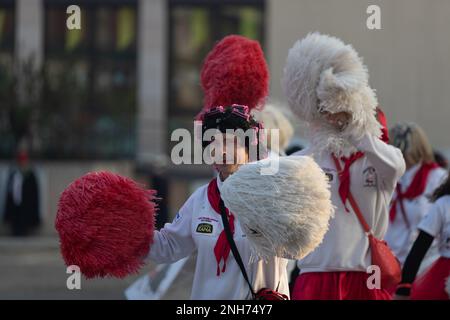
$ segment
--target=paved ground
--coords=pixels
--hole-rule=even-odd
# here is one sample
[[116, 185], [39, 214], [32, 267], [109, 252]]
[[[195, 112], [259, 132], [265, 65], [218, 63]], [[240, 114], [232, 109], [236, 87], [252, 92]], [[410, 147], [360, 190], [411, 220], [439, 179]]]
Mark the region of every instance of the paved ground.
[[[19, 239], [15, 239], [7, 237], [0, 237], [0, 299], [125, 299], [124, 290], [140, 276], [155, 267], [151, 265], [144, 267], [139, 275], [131, 276], [124, 279], [102, 279], [88, 280], [81, 278], [81, 290], [67, 290], [66, 281], [69, 276], [66, 272], [66, 268], [59, 252], [58, 239], [38, 237]], [[189, 299], [195, 260], [191, 258], [185, 265], [170, 288], [162, 299]]]

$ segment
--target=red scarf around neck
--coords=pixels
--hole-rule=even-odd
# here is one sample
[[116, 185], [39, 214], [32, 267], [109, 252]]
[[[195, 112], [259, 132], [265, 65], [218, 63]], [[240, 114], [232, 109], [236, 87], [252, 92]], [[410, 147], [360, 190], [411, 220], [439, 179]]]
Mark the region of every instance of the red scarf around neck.
[[[342, 201], [344, 205], [346, 211], [349, 212], [349, 210], [346, 205], [347, 200], [350, 192], [350, 168], [353, 163], [364, 156], [363, 152], [358, 151], [352, 154], [348, 158], [344, 157], [339, 158], [344, 162], [344, 166], [343, 171], [338, 173], [340, 182], [339, 189], [339, 194]], [[380, 138], [383, 142], [388, 143], [389, 139], [387, 125], [387, 119], [382, 109], [378, 106], [376, 109], [376, 113], [377, 121], [381, 124], [382, 128], [382, 135]], [[332, 156], [336, 161], [337, 158], [333, 153]]]
[[[220, 274], [220, 261], [223, 260], [222, 274], [226, 269], [226, 262], [228, 258], [231, 249], [226, 236], [225, 230], [223, 230], [219, 236], [214, 249], [214, 253], [216, 258], [217, 264], [217, 276], [221, 275]], [[221, 216], [220, 205], [220, 194], [217, 183], [217, 179], [215, 178], [208, 184], [207, 194], [209, 202], [212, 208]], [[226, 208], [226, 212], [232, 234], [234, 235], [234, 215]]]
[[396, 196], [391, 203], [390, 214], [390, 221], [393, 221], [395, 219], [397, 211], [397, 203], [399, 203], [404, 215], [406, 214], [403, 208], [403, 200], [405, 199], [410, 200], [422, 195], [425, 190], [429, 174], [434, 169], [438, 167], [438, 164], [434, 163], [423, 163], [416, 173], [411, 183], [405, 192], [401, 192], [401, 185], [397, 183], [396, 192], [397, 190]]
[[[338, 173], [339, 175], [339, 179], [340, 183], [339, 188], [339, 194], [346, 211], [349, 212], [349, 210], [346, 205], [346, 204], [350, 190], [350, 168], [353, 163], [360, 158], [364, 157], [364, 152], [358, 152], [351, 154], [350, 157], [341, 157], [340, 159], [344, 162], [344, 166], [342, 171]], [[338, 161], [339, 161], [333, 153], [332, 157]]]

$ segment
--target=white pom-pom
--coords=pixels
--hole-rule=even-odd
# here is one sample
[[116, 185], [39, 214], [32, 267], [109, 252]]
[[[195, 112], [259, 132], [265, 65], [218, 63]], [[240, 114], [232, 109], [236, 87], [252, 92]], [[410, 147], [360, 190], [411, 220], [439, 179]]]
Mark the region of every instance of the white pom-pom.
[[[329, 219], [334, 210], [331, 202], [328, 181], [324, 173], [312, 158], [304, 156], [292, 156], [275, 159], [268, 159], [244, 165], [236, 172], [226, 179], [221, 189], [221, 195], [227, 208], [237, 216], [238, 220], [247, 236], [252, 248], [257, 256], [264, 259], [273, 256], [295, 259], [301, 259], [317, 247], [321, 242], [328, 228]], [[274, 169], [278, 164], [278, 170], [273, 174], [262, 174], [271, 164]]]

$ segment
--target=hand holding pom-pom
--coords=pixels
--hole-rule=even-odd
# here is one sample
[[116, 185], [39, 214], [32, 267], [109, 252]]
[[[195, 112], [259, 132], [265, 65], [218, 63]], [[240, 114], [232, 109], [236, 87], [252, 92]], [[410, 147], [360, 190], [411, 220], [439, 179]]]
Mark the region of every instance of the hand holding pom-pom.
[[145, 190], [131, 179], [108, 172], [98, 172], [87, 174], [71, 183], [64, 191], [60, 197], [55, 225], [60, 237], [61, 253], [67, 265], [77, 265], [83, 274], [88, 278], [109, 276], [122, 278], [132, 273], [136, 273], [143, 264], [144, 257], [148, 254], [153, 237], [156, 206], [154, 202], [156, 192], [152, 190]]

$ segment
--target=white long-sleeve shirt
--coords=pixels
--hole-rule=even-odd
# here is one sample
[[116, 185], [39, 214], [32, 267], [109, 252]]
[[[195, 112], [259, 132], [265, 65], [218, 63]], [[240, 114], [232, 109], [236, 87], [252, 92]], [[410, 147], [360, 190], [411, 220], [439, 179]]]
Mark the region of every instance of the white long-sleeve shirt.
[[450, 259], [450, 195], [445, 195], [436, 200], [436, 202], [431, 206], [429, 211], [419, 224], [418, 228], [431, 235], [435, 238], [438, 244], [438, 250], [441, 257], [448, 258]]
[[[297, 155], [311, 155], [329, 177], [332, 202], [336, 208], [334, 217], [330, 219], [329, 229], [320, 245], [311, 253], [297, 263], [302, 273], [311, 272], [357, 271], [366, 272], [371, 263], [371, 258], [368, 238], [347, 200], [347, 207], [350, 212], [346, 211], [339, 195], [339, 177], [331, 154], [322, 153], [321, 155], [313, 154], [310, 147], [295, 154]], [[350, 190], [359, 206], [365, 219], [376, 237], [382, 239], [388, 227], [388, 215], [389, 205], [396, 183], [405, 170], [405, 163], [401, 151], [393, 146], [387, 144], [375, 137], [367, 135], [360, 140], [353, 143], [358, 150], [364, 152], [365, 156], [354, 162], [350, 168]]]
[[[208, 299], [241, 300], [251, 298], [249, 288], [231, 251], [227, 259], [225, 272], [217, 276], [217, 265], [214, 250], [218, 237], [223, 230], [222, 218], [211, 206], [207, 197], [207, 189], [208, 185], [204, 185], [195, 191], [181, 208], [172, 223], [168, 223], [159, 231], [155, 231], [154, 240], [148, 258], [157, 263], [172, 263], [197, 251], [197, 258], [191, 295], [191, 299], [200, 300]], [[261, 260], [250, 263], [251, 251], [248, 241], [240, 226], [237, 216], [234, 221], [235, 225], [234, 239], [255, 292], [262, 288], [271, 288], [289, 296], [288, 278], [286, 269], [288, 260], [274, 256], [265, 262]], [[217, 177], [219, 190], [222, 182]]]
[[[401, 211], [400, 203], [397, 203], [397, 213], [394, 220], [390, 222], [385, 239], [401, 263], [403, 264], [418, 234], [417, 226], [430, 209], [431, 205], [429, 198], [437, 187], [442, 183], [447, 175], [446, 171], [441, 168], [436, 168], [431, 171], [427, 179], [426, 187], [423, 194], [413, 199], [404, 199], [403, 202], [406, 217], [409, 222], [409, 229]], [[421, 162], [408, 169], [400, 179], [399, 183], [404, 191], [408, 188], [417, 172], [421, 166]], [[436, 240], [428, 251], [421, 265], [419, 273], [423, 271], [439, 257]], [[395, 198], [396, 192], [393, 193]]]

